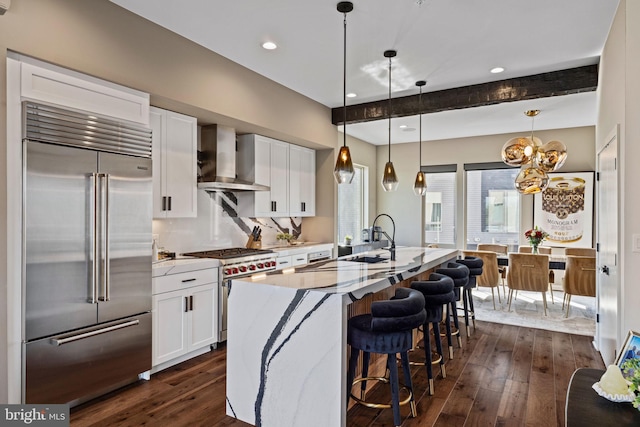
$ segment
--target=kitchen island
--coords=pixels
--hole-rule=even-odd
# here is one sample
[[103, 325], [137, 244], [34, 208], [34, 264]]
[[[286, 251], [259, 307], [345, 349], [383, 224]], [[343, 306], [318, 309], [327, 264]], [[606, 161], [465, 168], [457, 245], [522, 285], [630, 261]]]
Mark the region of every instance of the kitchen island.
[[316, 263], [303, 267], [231, 281], [228, 304], [227, 381], [227, 415], [257, 426], [346, 426], [346, 411], [347, 321], [350, 316], [364, 311], [362, 302], [385, 298], [393, 294], [394, 286], [406, 286], [410, 281], [457, 257], [458, 250], [434, 248], [397, 247], [395, 261], [390, 260], [389, 251], [383, 249]]

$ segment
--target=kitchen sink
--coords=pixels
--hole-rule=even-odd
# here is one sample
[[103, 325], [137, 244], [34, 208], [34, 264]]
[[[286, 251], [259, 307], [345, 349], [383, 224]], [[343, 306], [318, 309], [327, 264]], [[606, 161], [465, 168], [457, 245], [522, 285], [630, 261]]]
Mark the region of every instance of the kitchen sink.
[[350, 259], [346, 260], [348, 261], [355, 262], [372, 263], [376, 263], [386, 261], [389, 259], [387, 258], [376, 256], [377, 257], [365, 256], [360, 256]]

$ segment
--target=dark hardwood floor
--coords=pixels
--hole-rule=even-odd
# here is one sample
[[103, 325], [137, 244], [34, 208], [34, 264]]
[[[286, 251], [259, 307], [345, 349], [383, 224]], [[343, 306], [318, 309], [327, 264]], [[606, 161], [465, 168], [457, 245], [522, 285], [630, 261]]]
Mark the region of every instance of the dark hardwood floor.
[[[564, 405], [567, 387], [573, 371], [581, 367], [605, 368], [601, 358], [592, 346], [590, 337], [477, 321], [477, 331], [469, 338], [463, 338], [463, 349], [455, 348], [455, 359], [446, 362], [446, 378], [442, 379], [438, 368], [433, 371], [438, 374], [435, 383], [435, 394], [431, 397], [427, 391], [427, 381], [424, 367], [413, 367], [413, 378], [418, 414], [417, 418], [410, 418], [408, 406], [402, 406], [401, 411], [405, 419], [402, 426], [564, 426]], [[245, 426], [249, 425], [225, 416], [225, 387], [226, 351], [223, 347], [153, 375], [150, 381], [142, 381], [71, 410], [71, 426]], [[348, 411], [347, 425], [352, 426], [393, 426], [392, 410], [377, 410], [356, 405]], [[388, 394], [387, 387], [378, 386], [366, 396], [372, 400], [384, 400]]]

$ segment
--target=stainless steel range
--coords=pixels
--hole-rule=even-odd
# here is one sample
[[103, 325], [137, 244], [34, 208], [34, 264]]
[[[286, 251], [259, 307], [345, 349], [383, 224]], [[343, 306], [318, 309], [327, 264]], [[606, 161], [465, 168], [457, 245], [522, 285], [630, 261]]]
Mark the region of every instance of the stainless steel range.
[[185, 253], [182, 255], [203, 258], [211, 258], [218, 259], [221, 264], [219, 271], [219, 303], [218, 342], [226, 341], [227, 337], [227, 306], [228, 288], [229, 280], [233, 278], [240, 278], [250, 276], [254, 274], [276, 270], [276, 255], [273, 251], [269, 250], [245, 248], [228, 248], [222, 249]]

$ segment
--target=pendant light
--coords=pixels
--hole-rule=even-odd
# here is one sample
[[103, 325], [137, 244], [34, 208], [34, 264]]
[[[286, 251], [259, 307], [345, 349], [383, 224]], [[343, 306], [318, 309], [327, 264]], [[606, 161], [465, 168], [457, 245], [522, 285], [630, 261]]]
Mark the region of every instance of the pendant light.
[[424, 173], [420, 170], [421, 164], [422, 152], [421, 147], [422, 149], [422, 87], [426, 85], [426, 81], [422, 80], [415, 83], [420, 89], [419, 102], [420, 113], [419, 118], [420, 121], [419, 128], [419, 170], [416, 177], [413, 188], [414, 193], [418, 196], [422, 196], [426, 195], [427, 191], [427, 185]]
[[514, 186], [521, 194], [534, 194], [544, 191], [548, 185], [549, 179], [547, 173], [558, 170], [564, 163], [567, 157], [567, 150], [565, 144], [559, 141], [551, 141], [543, 145], [541, 140], [533, 135], [534, 125], [534, 118], [539, 114], [541, 110], [527, 110], [524, 114], [532, 119], [531, 137], [518, 137], [510, 139], [503, 147], [501, 154], [504, 162], [510, 166], [523, 166], [515, 180]]
[[395, 57], [397, 52], [394, 50], [388, 50], [384, 52], [384, 56], [389, 59], [389, 98], [388, 106], [389, 128], [389, 137], [388, 154], [389, 152], [388, 162], [385, 164], [383, 176], [381, 184], [385, 192], [395, 191], [397, 189], [399, 182], [392, 163], [390, 154], [391, 148], [391, 98], [391, 78], [392, 58]]
[[339, 12], [344, 14], [344, 35], [343, 58], [343, 108], [344, 112], [343, 129], [343, 145], [339, 151], [334, 170], [334, 175], [335, 179], [338, 184], [350, 184], [352, 181], [355, 174], [349, 149], [346, 143], [346, 126], [347, 118], [346, 95], [346, 34], [347, 22], [346, 18], [347, 14], [353, 10], [353, 4], [350, 2], [340, 2], [336, 5]]

